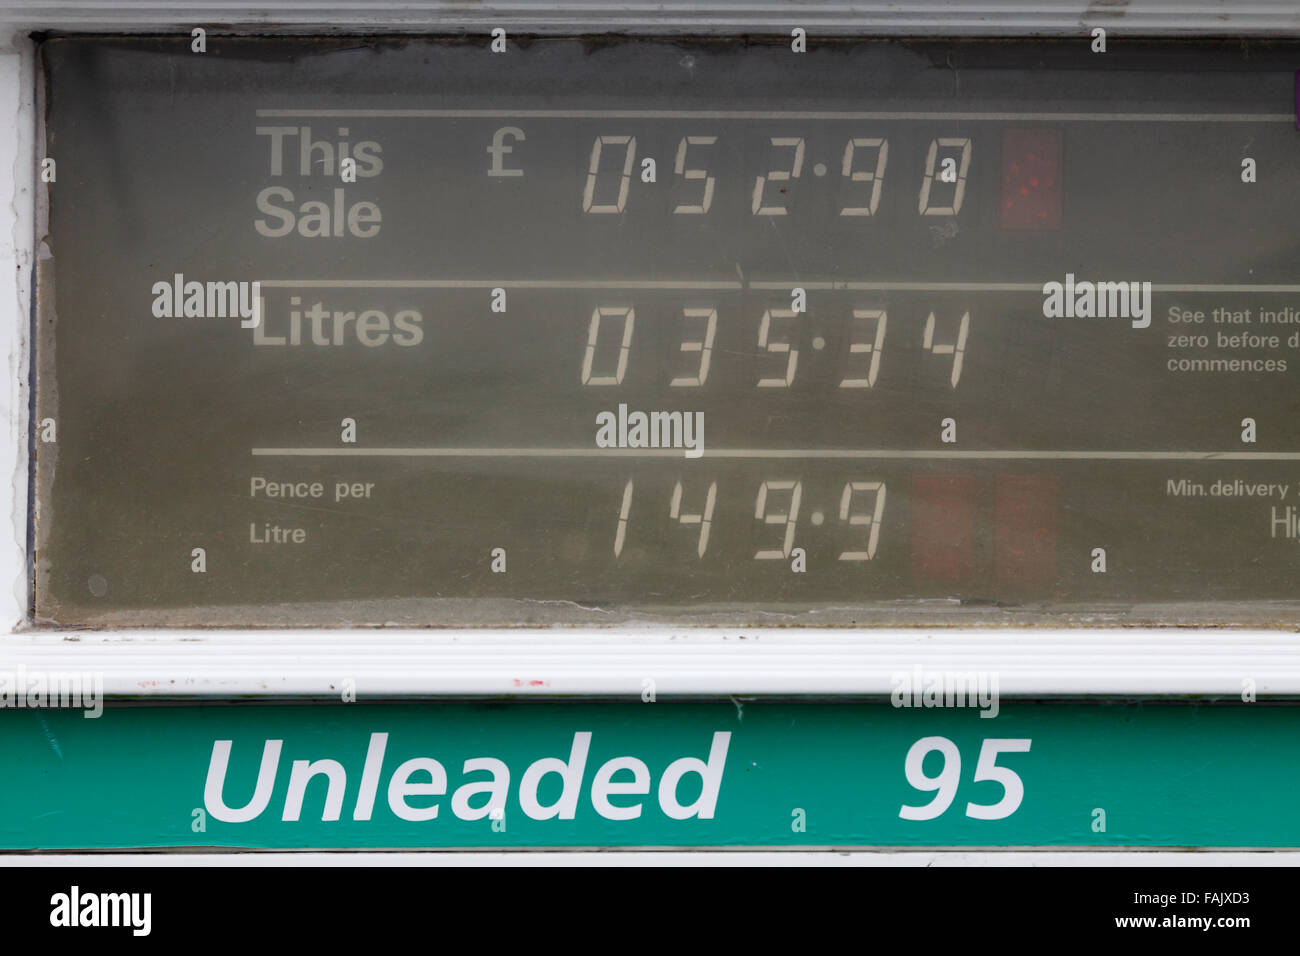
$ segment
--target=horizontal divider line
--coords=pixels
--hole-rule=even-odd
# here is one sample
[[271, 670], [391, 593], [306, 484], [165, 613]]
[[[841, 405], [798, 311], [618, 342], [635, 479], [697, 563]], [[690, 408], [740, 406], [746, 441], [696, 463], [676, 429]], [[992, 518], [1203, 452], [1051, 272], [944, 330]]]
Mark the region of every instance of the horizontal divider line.
[[524, 109], [425, 109], [264, 108], [256, 110], [257, 117], [337, 117], [461, 119], [478, 118], [620, 119], [625, 120], [654, 119], [814, 121], [934, 121], [938, 120], [975, 121], [1125, 122], [1293, 123], [1297, 117], [1290, 113], [1262, 113], [1258, 114], [1210, 113], [1011, 112], [819, 111], [708, 110]]
[[263, 287], [298, 288], [302, 287], [373, 288], [515, 288], [558, 289], [581, 288], [626, 289], [740, 290], [744, 287], [738, 280], [658, 280], [586, 279], [570, 280], [524, 279], [515, 280], [503, 279], [315, 279], [301, 280], [276, 279], [259, 281]]
[[[1043, 283], [1025, 282], [801, 280], [795, 278], [788, 280], [756, 280], [745, 282], [733, 280], [547, 279], [258, 279], [263, 288], [490, 288], [575, 289], [587, 288], [620, 290], [653, 289], [727, 291], [760, 290], [788, 290], [796, 286], [809, 291], [921, 291], [1042, 292]], [[1205, 284], [1152, 283], [1152, 292], [1221, 293], [1225, 292], [1300, 293], [1300, 284]], [[1060, 281], [1054, 277], [1047, 281]]]
[[[796, 285], [809, 291], [865, 290], [892, 291], [949, 291], [1032, 292], [1041, 294], [1043, 283], [1019, 282], [908, 282], [839, 280], [821, 281], [817, 280], [805, 281], [796, 279], [786, 282], [762, 280], [748, 282], [748, 288], [759, 290], [786, 290]], [[1300, 284], [1185, 284], [1152, 282], [1151, 292], [1273, 292], [1300, 293]], [[1076, 289], [1083, 281], [1113, 281], [1109, 280], [1091, 280], [1086, 278], [1076, 280]], [[1060, 278], [1052, 277], [1048, 281], [1060, 282]], [[1125, 282], [1141, 280], [1112, 280]]]
[[[706, 449], [702, 458], [805, 459], [857, 459], [1010, 460], [1137, 460], [1214, 461], [1300, 461], [1300, 452], [1128, 451], [1104, 451], [923, 450], [841, 449]], [[406, 448], [262, 447], [252, 449], [252, 455], [260, 457], [416, 457], [517, 458], [684, 457], [686, 449], [564, 448]]]

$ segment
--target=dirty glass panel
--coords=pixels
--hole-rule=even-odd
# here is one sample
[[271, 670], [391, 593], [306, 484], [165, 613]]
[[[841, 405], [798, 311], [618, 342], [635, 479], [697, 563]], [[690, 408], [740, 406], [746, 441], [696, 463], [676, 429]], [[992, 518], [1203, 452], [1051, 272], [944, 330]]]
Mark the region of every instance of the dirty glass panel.
[[1294, 46], [1126, 44], [1099, 58], [1076, 42], [822, 42], [798, 56], [784, 42], [522, 39], [497, 56], [476, 39], [212, 39], [202, 55], [185, 39], [61, 38], [42, 43], [49, 227], [41, 238], [36, 361], [35, 618], [60, 625], [612, 625], [633, 622], [790, 625], [1292, 621], [1300, 545], [1300, 291]]

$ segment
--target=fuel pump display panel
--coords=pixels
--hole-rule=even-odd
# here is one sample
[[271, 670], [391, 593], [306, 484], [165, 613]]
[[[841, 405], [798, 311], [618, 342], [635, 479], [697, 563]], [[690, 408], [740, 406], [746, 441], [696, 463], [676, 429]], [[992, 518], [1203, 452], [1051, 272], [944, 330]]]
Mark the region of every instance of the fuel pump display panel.
[[1295, 621], [1300, 552], [1300, 203], [1295, 44], [1125, 43], [1095, 55], [1085, 42], [820, 42], [797, 54], [787, 42], [518, 39], [497, 55], [477, 39], [212, 40], [200, 55], [187, 39], [59, 38], [43, 42], [48, 221], [39, 265], [35, 360], [35, 619], [65, 625], [603, 625], [636, 622], [829, 625], [861, 623]]

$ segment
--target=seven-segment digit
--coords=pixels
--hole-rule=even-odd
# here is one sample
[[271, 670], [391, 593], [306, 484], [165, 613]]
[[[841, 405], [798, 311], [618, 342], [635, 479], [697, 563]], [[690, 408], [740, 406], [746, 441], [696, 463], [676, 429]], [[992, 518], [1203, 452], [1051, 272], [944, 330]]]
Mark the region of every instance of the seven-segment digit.
[[[971, 154], [971, 138], [957, 138], [941, 137], [931, 141], [925, 164], [925, 171], [919, 198], [919, 210], [922, 215], [955, 215], [959, 213], [963, 202], [966, 180]], [[932, 188], [935, 178], [938, 149], [960, 147], [962, 151], [959, 165], [951, 158], [945, 158], [945, 164], [950, 163], [957, 167], [955, 173], [955, 185], [951, 206], [931, 206], [930, 201]], [[940, 182], [949, 182], [940, 175]]]
[[669, 384], [673, 387], [681, 387], [702, 386], [707, 379], [717, 323], [717, 312], [716, 308], [701, 307], [697, 308], [685, 308], [682, 313], [687, 320], [702, 318], [706, 320], [703, 339], [683, 341], [678, 349], [682, 352], [700, 352], [700, 361], [695, 375], [674, 377]]
[[757, 175], [752, 198], [752, 210], [755, 215], [787, 215], [787, 208], [783, 205], [767, 205], [764, 195], [766, 182], [787, 182], [800, 177], [803, 163], [805, 140], [800, 137], [771, 137], [770, 142], [773, 147], [793, 148], [793, 157], [789, 170], [771, 170], [765, 175]]
[[969, 327], [969, 312], [965, 312], [961, 318], [955, 342], [946, 344], [934, 344], [936, 319], [935, 313], [931, 311], [928, 316], [923, 336], [923, 347], [936, 355], [953, 355], [953, 361], [950, 379], [951, 385], [954, 389], [960, 380]]
[[[866, 551], [843, 551], [837, 559], [845, 561], [864, 561], [872, 559], [876, 552], [886, 499], [886, 487], [884, 482], [875, 481], [871, 482], [846, 482], [841, 496], [839, 514], [841, 520], [846, 521], [852, 526], [868, 526]], [[873, 507], [869, 513], [857, 513], [852, 510], [853, 496], [857, 492], [874, 493]]]
[[[581, 380], [584, 385], [617, 385], [622, 383], [626, 372], [635, 319], [635, 309], [629, 307], [599, 307], [594, 310], [590, 319], [588, 335], [581, 373]], [[611, 375], [594, 375], [593, 368], [603, 318], [619, 318], [623, 320], [621, 344], [619, 348], [615, 372]]]
[[[882, 138], [854, 138], [847, 142], [843, 155], [841, 175], [853, 182], [872, 182], [868, 205], [855, 207], [844, 206], [838, 214], [842, 216], [870, 216], [876, 213], [881, 196], [888, 156], [888, 141]], [[858, 147], [877, 149], [874, 170], [853, 170], [855, 152]]]
[[702, 558], [707, 548], [710, 530], [717, 492], [717, 482], [710, 484], [707, 492], [703, 512], [691, 514], [681, 512], [683, 489], [682, 482], [678, 481], [675, 486], [670, 504], [670, 518], [686, 525], [700, 524], [700, 530], [697, 546], [697, 555]]
[[[760, 484], [755, 507], [755, 518], [769, 524], [780, 524], [784, 526], [783, 540], [781, 549], [762, 549], [756, 552], [755, 558], [762, 560], [788, 558], [792, 551], [802, 492], [802, 484], [797, 481], [765, 481]], [[769, 491], [791, 491], [789, 508], [787, 512], [767, 511]]]
[[849, 341], [849, 355], [860, 354], [870, 354], [866, 377], [845, 378], [839, 383], [839, 388], [870, 388], [874, 386], [878, 375], [887, 324], [887, 314], [885, 310], [873, 309], [855, 309], [852, 314], [853, 320], [852, 325], [855, 329], [861, 324], [858, 320], [875, 320], [874, 337], [872, 342]]
[[[601, 135], [594, 139], [583, 196], [583, 211], [591, 213], [622, 213], [625, 208], [636, 151], [636, 137], [627, 135]], [[625, 151], [618, 195], [615, 203], [598, 203], [594, 201], [602, 154], [604, 145], [625, 145]]]
[[673, 209], [674, 214], [703, 214], [708, 212], [712, 203], [715, 182], [715, 178], [702, 168], [685, 168], [688, 146], [704, 146], [716, 143], [717, 136], [688, 136], [681, 139], [677, 150], [675, 164], [675, 173], [687, 180], [704, 180], [703, 192], [699, 202], [692, 204], [679, 204]]

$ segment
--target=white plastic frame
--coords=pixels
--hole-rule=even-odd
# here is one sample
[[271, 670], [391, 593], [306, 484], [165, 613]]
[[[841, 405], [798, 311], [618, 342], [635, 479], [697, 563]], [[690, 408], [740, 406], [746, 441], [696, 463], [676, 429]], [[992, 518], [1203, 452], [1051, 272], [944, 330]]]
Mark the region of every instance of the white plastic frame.
[[28, 535], [29, 335], [36, 255], [36, 69], [31, 30], [187, 30], [194, 25], [259, 32], [489, 31], [496, 26], [540, 32], [787, 32], [794, 25], [835, 34], [1086, 35], [1093, 25], [1147, 35], [1181, 34], [1300, 35], [1300, 9], [1291, 3], [1135, 2], [1121, 9], [1078, 2], [784, 4], [771, 2], [651, 3], [382, 3], [341, 10], [329, 5], [282, 1], [269, 10], [217, 4], [160, 4], [127, 0], [63, 4], [0, 0], [0, 223], [0, 335], [8, 378], [0, 393], [0, 469], [14, 478], [8, 524], [0, 533], [0, 648], [3, 666], [99, 672], [109, 694], [155, 697], [336, 696], [349, 678], [360, 695], [640, 695], [648, 679], [659, 695], [888, 695], [893, 675], [919, 665], [928, 669], [996, 672], [1002, 695], [1178, 695], [1237, 698], [1248, 680], [1259, 695], [1300, 695], [1300, 637], [1291, 631], [1180, 628], [819, 630], [626, 629], [449, 631], [119, 630], [75, 631], [26, 630], [29, 596]]

